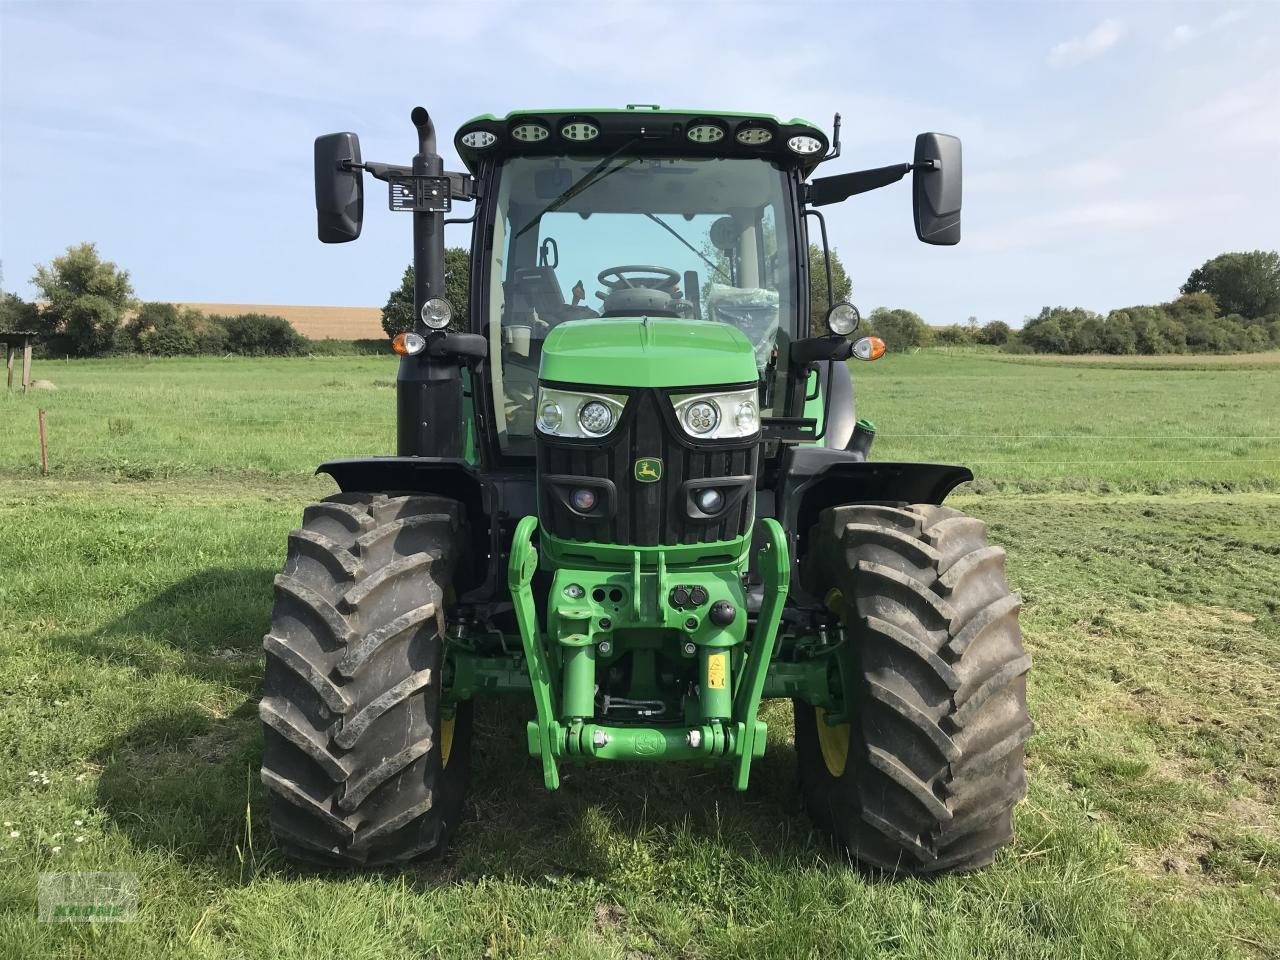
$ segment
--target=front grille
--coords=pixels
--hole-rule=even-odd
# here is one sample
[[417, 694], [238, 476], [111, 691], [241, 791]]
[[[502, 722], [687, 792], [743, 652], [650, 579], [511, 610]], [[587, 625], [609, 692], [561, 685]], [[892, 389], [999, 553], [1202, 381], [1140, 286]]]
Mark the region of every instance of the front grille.
[[[597, 518], [581, 518], [564, 505], [546, 483], [539, 483], [539, 512], [541, 525], [552, 534], [565, 539], [647, 546], [693, 544], [727, 540], [743, 535], [750, 526], [754, 509], [754, 481], [745, 495], [712, 519], [695, 520], [686, 513], [685, 481], [756, 475], [758, 443], [695, 445], [681, 434], [668, 399], [657, 390], [643, 390], [632, 393], [617, 429], [603, 441], [570, 441], [550, 439], [538, 433], [538, 476], [555, 475], [611, 480], [617, 492], [614, 515]], [[642, 483], [634, 479], [635, 460], [653, 457], [663, 460], [662, 478], [656, 482]]]

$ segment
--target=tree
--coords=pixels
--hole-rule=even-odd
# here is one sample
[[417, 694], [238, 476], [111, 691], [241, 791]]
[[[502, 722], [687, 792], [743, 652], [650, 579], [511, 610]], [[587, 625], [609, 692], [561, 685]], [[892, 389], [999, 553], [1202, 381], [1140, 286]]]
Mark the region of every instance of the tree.
[[124, 313], [132, 303], [133, 291], [128, 272], [118, 268], [115, 263], [102, 260], [93, 242], [67, 248], [66, 254], [53, 260], [50, 265], [38, 265], [32, 281], [48, 304], [41, 312], [42, 326], [47, 334], [65, 333], [74, 351], [83, 355], [99, 354], [111, 348], [114, 334]]
[[874, 334], [882, 339], [889, 351], [898, 352], [927, 345], [931, 332], [921, 317], [909, 310], [898, 308], [894, 309], [879, 307], [872, 312], [869, 320]]
[[1213, 297], [1220, 310], [1225, 314], [1238, 314], [1245, 318], [1256, 318], [1280, 311], [1280, 252], [1255, 250], [1251, 252], [1224, 253], [1194, 269], [1181, 289], [1182, 294], [1208, 293]]
[[[810, 327], [811, 335], [818, 336], [831, 333], [826, 323], [826, 315], [832, 303], [828, 297], [826, 269], [821, 247], [811, 243], [808, 248], [809, 268]], [[851, 296], [851, 281], [836, 249], [830, 248], [830, 254], [833, 303], [847, 302]]]
[[981, 327], [977, 336], [977, 342], [981, 344], [998, 346], [1006, 343], [1010, 340], [1011, 328], [1006, 322], [997, 320], [989, 322]]
[[0, 299], [0, 332], [25, 331], [40, 331], [40, 311], [36, 305], [22, 300], [18, 295], [11, 293], [5, 293]]
[[[446, 296], [453, 308], [454, 318], [449, 325], [451, 330], [467, 330], [469, 319], [470, 253], [464, 248], [445, 248]], [[410, 330], [414, 321], [414, 294], [415, 272], [411, 263], [405, 270], [399, 287], [392, 291], [382, 311], [382, 327], [389, 337]]]

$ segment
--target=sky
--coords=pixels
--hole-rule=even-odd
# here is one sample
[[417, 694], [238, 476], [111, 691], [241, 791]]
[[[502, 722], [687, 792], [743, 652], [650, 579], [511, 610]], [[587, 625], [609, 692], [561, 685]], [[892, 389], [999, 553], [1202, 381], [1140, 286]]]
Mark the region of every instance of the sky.
[[[416, 144], [408, 112], [421, 103], [435, 118], [449, 169], [462, 169], [451, 147], [453, 131], [473, 115], [539, 107], [609, 107], [632, 102], [805, 117], [828, 129], [835, 111], [843, 115], [843, 156], [820, 169], [826, 175], [910, 160], [915, 133], [929, 129], [960, 135], [964, 144], [964, 236], [959, 247], [930, 247], [914, 239], [909, 181], [826, 208], [833, 243], [853, 278], [853, 300], [865, 313], [876, 306], [909, 307], [933, 324], [1001, 319], [1016, 325], [1048, 304], [1099, 310], [1172, 299], [1192, 268], [1222, 251], [1280, 248], [1280, 2], [1167, 3], [757, 2], [341, 2], [0, 2], [0, 262], [3, 288], [31, 298], [33, 267], [86, 240], [130, 272], [138, 296], [146, 300], [381, 306], [410, 258], [410, 216], [387, 211], [379, 182], [367, 181], [365, 231], [358, 242], [327, 247], [315, 239], [311, 162], [314, 136], [341, 129], [360, 133], [364, 159], [407, 163]], [[449, 244], [466, 245], [469, 228], [450, 227]]]

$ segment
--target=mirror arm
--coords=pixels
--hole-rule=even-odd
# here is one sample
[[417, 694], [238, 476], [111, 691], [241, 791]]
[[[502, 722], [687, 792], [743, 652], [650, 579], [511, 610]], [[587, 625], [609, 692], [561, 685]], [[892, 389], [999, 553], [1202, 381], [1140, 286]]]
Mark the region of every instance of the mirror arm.
[[[413, 176], [412, 168], [408, 166], [378, 162], [356, 163], [349, 159], [337, 162], [337, 168], [343, 171], [362, 170], [376, 179], [389, 183], [396, 178], [405, 178]], [[449, 178], [451, 198], [457, 200], [474, 200], [480, 196], [479, 182], [469, 174], [445, 171], [443, 176]]]
[[817, 179], [805, 187], [805, 201], [812, 206], [819, 206], [842, 201], [852, 196], [880, 188], [899, 181], [916, 167], [911, 163], [902, 163], [883, 167], [864, 170]]

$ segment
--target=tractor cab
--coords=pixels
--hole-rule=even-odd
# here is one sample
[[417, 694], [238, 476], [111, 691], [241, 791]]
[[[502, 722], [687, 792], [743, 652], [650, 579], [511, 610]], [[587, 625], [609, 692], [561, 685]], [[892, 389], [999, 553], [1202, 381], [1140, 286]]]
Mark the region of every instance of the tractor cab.
[[[724, 324], [740, 332], [754, 361], [758, 414], [766, 418], [787, 411], [790, 344], [808, 331], [807, 261], [798, 214], [803, 177], [828, 149], [825, 134], [802, 120], [784, 124], [765, 116], [700, 115], [633, 108], [592, 113], [516, 113], [503, 118], [479, 117], [460, 128], [454, 142], [487, 199], [483, 243], [473, 244], [473, 281], [483, 305], [474, 315], [474, 331], [485, 338], [489, 358], [487, 390], [500, 457], [529, 457], [536, 451], [538, 372], [549, 334], [563, 324], [586, 320], [634, 321], [678, 320], [689, 324], [683, 360], [696, 366], [703, 323]], [[685, 378], [676, 364], [667, 370], [674, 386]]]

